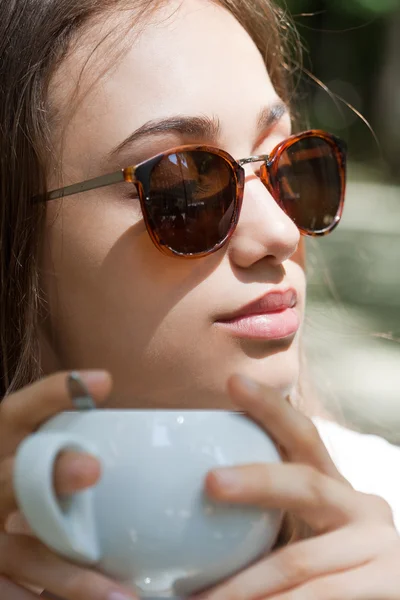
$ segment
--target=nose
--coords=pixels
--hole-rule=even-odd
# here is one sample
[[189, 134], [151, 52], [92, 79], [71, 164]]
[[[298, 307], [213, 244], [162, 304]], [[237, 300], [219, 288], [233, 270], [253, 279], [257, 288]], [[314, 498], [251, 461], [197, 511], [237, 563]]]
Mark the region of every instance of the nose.
[[269, 264], [277, 266], [282, 264], [295, 253], [300, 241], [300, 233], [293, 221], [286, 215], [254, 172], [250, 171], [246, 178], [242, 208], [238, 224], [229, 246], [230, 259], [240, 268], [248, 268], [263, 259], [268, 259]]

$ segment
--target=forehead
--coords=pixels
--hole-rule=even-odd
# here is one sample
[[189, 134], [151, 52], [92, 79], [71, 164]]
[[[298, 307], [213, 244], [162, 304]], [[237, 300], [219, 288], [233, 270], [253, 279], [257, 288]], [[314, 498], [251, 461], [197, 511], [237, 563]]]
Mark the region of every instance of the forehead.
[[[277, 98], [261, 55], [249, 35], [227, 10], [208, 0], [184, 0], [178, 3], [168, 1], [124, 35], [124, 27], [135, 15], [125, 10], [113, 14], [99, 22], [92, 22], [78, 39], [53, 79], [50, 95], [51, 102], [57, 109], [58, 132], [63, 128], [63, 160], [76, 177], [96, 173], [99, 160], [133, 131], [150, 120], [178, 115], [197, 115], [216, 116], [220, 122], [223, 135], [228, 138], [233, 126], [240, 127], [245, 135], [254, 130], [256, 116], [263, 106], [274, 103]], [[221, 145], [230, 141], [221, 139]], [[78, 88], [80, 97], [75, 97]], [[71, 105], [75, 109], [69, 113]]]

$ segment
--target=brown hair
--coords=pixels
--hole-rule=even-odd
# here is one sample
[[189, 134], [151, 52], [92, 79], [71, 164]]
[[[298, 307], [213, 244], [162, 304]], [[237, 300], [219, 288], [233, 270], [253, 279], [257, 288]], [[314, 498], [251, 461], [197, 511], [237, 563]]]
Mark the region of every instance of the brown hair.
[[[39, 254], [41, 234], [44, 224], [45, 206], [33, 203], [33, 195], [46, 193], [46, 175], [51, 155], [48, 91], [50, 80], [67, 53], [73, 39], [89, 20], [121, 6], [120, 0], [15, 0], [8, 0], [0, 3], [0, 257], [0, 399], [9, 393], [41, 377], [38, 335], [38, 317], [41, 306], [39, 283]], [[283, 100], [290, 104], [292, 71], [289, 50], [293, 31], [283, 11], [268, 0], [214, 0], [232, 13], [250, 34], [263, 56], [274, 86]], [[139, 6], [139, 16], [156, 9], [161, 0], [134, 0], [134, 7]]]

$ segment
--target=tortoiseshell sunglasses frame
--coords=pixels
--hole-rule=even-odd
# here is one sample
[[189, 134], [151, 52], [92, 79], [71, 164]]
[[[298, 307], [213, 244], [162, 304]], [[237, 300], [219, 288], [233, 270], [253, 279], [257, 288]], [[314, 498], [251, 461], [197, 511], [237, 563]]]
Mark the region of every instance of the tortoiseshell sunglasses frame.
[[[155, 246], [163, 253], [170, 256], [186, 258], [199, 258], [212, 254], [221, 248], [230, 239], [236, 228], [239, 218], [243, 201], [245, 177], [243, 165], [256, 162], [263, 162], [260, 168], [260, 178], [279, 206], [286, 213], [285, 209], [280, 200], [279, 183], [276, 176], [279, 166], [279, 158], [289, 147], [304, 139], [312, 137], [320, 138], [332, 146], [337, 162], [341, 185], [341, 195], [338, 210], [332, 223], [323, 230], [313, 231], [303, 229], [296, 224], [301, 234], [313, 237], [326, 236], [339, 224], [343, 212], [346, 182], [346, 146], [344, 142], [335, 136], [322, 130], [309, 130], [289, 137], [276, 146], [270, 154], [251, 156], [237, 161], [225, 151], [211, 146], [203, 145], [186, 145], [175, 147], [144, 161], [137, 165], [128, 167], [113, 173], [101, 176], [51, 191], [46, 197], [37, 198], [37, 201], [45, 202], [124, 182], [133, 183], [136, 187], [147, 232]], [[151, 224], [145, 204], [145, 194], [144, 189], [149, 188], [149, 184], [152, 170], [162, 159], [170, 155], [191, 151], [203, 151], [221, 157], [229, 166], [236, 183], [236, 193], [235, 206], [230, 227], [223, 239], [210, 249], [194, 254], [180, 253], [165, 245], [158, 235], [155, 227]]]

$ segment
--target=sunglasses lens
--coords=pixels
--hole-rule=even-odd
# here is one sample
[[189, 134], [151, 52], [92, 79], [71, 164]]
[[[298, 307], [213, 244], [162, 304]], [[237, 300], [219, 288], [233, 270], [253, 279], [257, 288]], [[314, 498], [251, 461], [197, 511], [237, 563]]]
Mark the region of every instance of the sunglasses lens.
[[284, 211], [304, 233], [322, 233], [330, 230], [337, 222], [340, 215], [343, 187], [341, 175], [340, 155], [335, 143], [316, 136], [310, 136], [298, 140], [288, 147], [280, 156], [276, 176], [276, 182], [279, 192], [279, 201]]
[[205, 253], [222, 244], [228, 235], [232, 227], [236, 210], [236, 179], [234, 170], [225, 159], [216, 154], [204, 151], [193, 150], [166, 155], [153, 167], [150, 178], [150, 188], [147, 193], [146, 205], [149, 222], [161, 244], [166, 246], [177, 254], [192, 255]]

